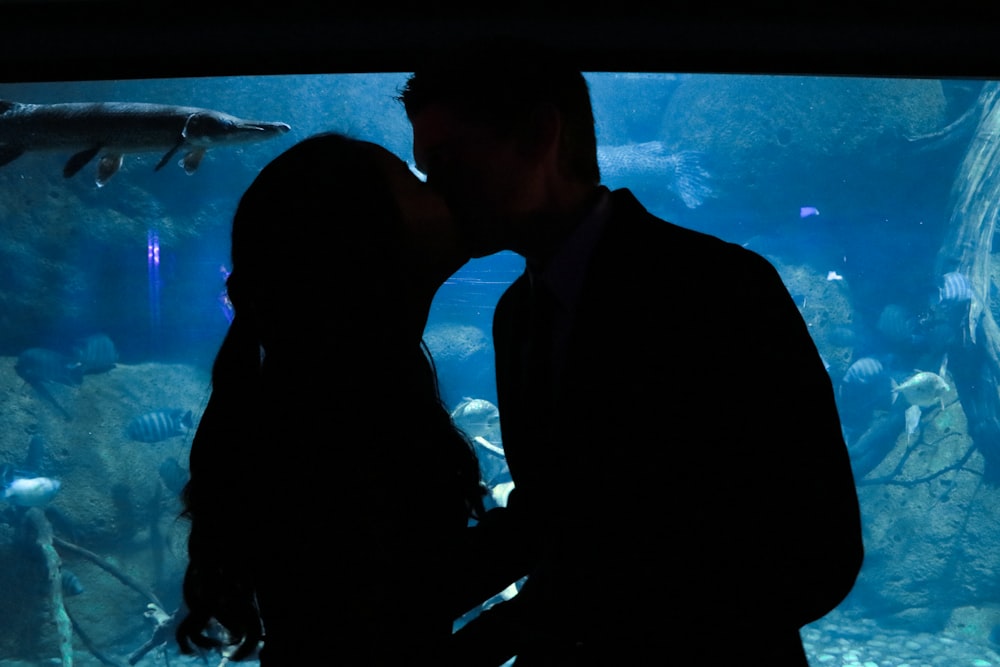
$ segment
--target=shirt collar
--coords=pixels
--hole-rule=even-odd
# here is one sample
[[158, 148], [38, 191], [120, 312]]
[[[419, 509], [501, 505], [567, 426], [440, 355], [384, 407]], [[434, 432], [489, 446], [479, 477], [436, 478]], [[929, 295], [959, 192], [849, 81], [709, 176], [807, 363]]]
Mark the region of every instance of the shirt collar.
[[527, 274], [532, 285], [539, 280], [548, 288], [558, 303], [570, 311], [574, 311], [579, 300], [587, 267], [611, 213], [611, 201], [610, 192], [606, 186], [600, 186], [599, 194], [592, 208], [564, 241], [546, 264], [542, 267], [527, 265]]

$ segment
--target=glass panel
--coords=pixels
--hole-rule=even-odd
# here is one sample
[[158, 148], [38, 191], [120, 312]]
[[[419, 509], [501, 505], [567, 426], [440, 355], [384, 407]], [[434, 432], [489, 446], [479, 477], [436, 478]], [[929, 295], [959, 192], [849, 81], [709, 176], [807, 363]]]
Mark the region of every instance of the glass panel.
[[[999, 665], [1000, 453], [1000, 358], [992, 245], [998, 201], [997, 81], [613, 73], [590, 73], [604, 179], [610, 187], [629, 187], [656, 215], [749, 247], [767, 257], [779, 270], [810, 328], [834, 383], [863, 509], [867, 558], [856, 588], [836, 611], [801, 631], [813, 665]], [[1, 140], [0, 225], [0, 404], [6, 417], [0, 436], [4, 497], [0, 520], [0, 665], [42, 664], [72, 654], [78, 664], [157, 664], [182, 660], [156, 631], [157, 614], [177, 609], [186, 532], [176, 495], [185, 478], [191, 436], [208, 397], [210, 364], [230, 320], [222, 284], [229, 267], [228, 227], [240, 195], [266, 163], [297, 140], [329, 128], [378, 142], [409, 160], [409, 125], [394, 98], [404, 73], [0, 84], [0, 99], [18, 103], [135, 102], [199, 107], [291, 127], [261, 141], [211, 147], [204, 156], [169, 154], [171, 146], [152, 139], [122, 160], [70, 156], [80, 147], [15, 154]], [[484, 471], [501, 503], [506, 482], [496, 418], [490, 325], [495, 299], [524, 267], [519, 256], [503, 253], [468, 263], [440, 289], [426, 332], [448, 406], [480, 441]], [[58, 595], [45, 581], [54, 572], [62, 581]], [[795, 419], [776, 405], [771, 419]]]

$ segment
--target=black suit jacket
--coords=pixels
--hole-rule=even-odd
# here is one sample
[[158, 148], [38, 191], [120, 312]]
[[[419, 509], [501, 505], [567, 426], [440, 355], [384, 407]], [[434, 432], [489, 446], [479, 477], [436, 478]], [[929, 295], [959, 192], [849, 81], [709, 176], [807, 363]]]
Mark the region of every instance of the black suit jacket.
[[[525, 403], [533, 370], [522, 368], [529, 281], [522, 275], [500, 298], [494, 320], [497, 384], [503, 441], [515, 487], [508, 510], [540, 545], [523, 592], [468, 628], [467, 641], [507, 644], [522, 664], [552, 664], [560, 652], [573, 664], [648, 655], [660, 648], [678, 657], [717, 655], [754, 648], [769, 664], [806, 665], [797, 629], [831, 611], [851, 589], [862, 562], [861, 528], [855, 487], [829, 377], [802, 318], [774, 268], [760, 256], [737, 245], [663, 221], [648, 213], [626, 189], [612, 192], [612, 215], [587, 269], [579, 311], [565, 350], [565, 361], [553, 399], [541, 415]], [[522, 559], [524, 550], [510, 544], [511, 558]]]

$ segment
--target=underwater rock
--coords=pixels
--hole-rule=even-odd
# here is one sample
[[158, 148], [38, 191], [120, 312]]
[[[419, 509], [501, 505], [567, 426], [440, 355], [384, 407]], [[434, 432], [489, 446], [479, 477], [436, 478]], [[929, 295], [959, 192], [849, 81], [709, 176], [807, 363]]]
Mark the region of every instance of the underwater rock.
[[[192, 434], [170, 438], [152, 446], [138, 446], [127, 439], [122, 426], [150, 405], [175, 405], [196, 413], [207, 400], [210, 389], [209, 368], [183, 364], [118, 364], [113, 373], [89, 374], [82, 385], [72, 388], [74, 421], [67, 422], [51, 410], [40, 409], [41, 398], [33, 391], [24, 391], [24, 383], [15, 370], [16, 357], [0, 357], [0, 406], [5, 416], [5, 433], [18, 437], [0, 438], [0, 461], [20, 466], [26, 459], [26, 440], [45, 441], [44, 454], [29, 455], [45, 464], [40, 473], [60, 479], [62, 486], [45, 510], [56, 537], [81, 546], [112, 562], [127, 562], [130, 575], [147, 586], [162, 585], [178, 592], [184, 568], [186, 524], [177, 520], [180, 509], [175, 495], [165, 492], [157, 471], [166, 457], [187, 462]], [[71, 610], [98, 646], [117, 645], [123, 636], [148, 636], [148, 622], [135, 608], [135, 592], [109, 576], [89, 576], [89, 565], [72, 559], [70, 552], [62, 551], [62, 557], [88, 588]], [[0, 576], [0, 583], [11, 595], [0, 596], [0, 655], [32, 654], [55, 655], [50, 634], [21, 622], [20, 615], [35, 613], [33, 603], [19, 592], [37, 584], [39, 573], [24, 563], [23, 544], [0, 545], [0, 558], [16, 577]], [[0, 532], [14, 515], [14, 511], [0, 512]], [[40, 607], [41, 619], [49, 612]]]
[[[941, 630], [952, 609], [964, 606], [980, 606], [1000, 599], [1000, 583], [994, 575], [1000, 563], [1000, 487], [983, 483], [984, 460], [969, 437], [967, 421], [960, 402], [953, 394], [943, 409], [929, 411], [916, 434], [907, 434], [900, 418], [896, 418], [896, 442], [876, 466], [856, 470], [859, 497], [865, 522], [865, 563], [850, 599], [857, 605], [856, 614], [900, 627], [920, 628], [928, 632]], [[896, 413], [902, 414], [902, 407], [894, 406]]]
[[832, 378], [841, 379], [852, 359], [854, 339], [843, 332], [852, 330], [854, 317], [850, 287], [847, 281], [831, 281], [826, 279], [823, 267], [813, 267], [808, 265], [787, 263], [777, 257], [767, 256], [768, 260], [774, 265], [788, 291], [795, 296], [796, 304], [823, 359]]
[[[745, 210], [775, 212], [777, 207], [793, 207], [797, 211], [802, 202], [855, 202], [863, 207], [875, 201], [888, 203], [906, 200], [889, 186], [898, 182], [910, 190], [910, 180], [900, 176], [899, 170], [916, 146], [905, 138], [929, 135], [951, 122], [947, 97], [940, 81], [905, 79], [866, 79], [815, 77], [762, 77], [749, 75], [711, 78], [694, 77], [681, 81], [664, 110], [661, 131], [668, 151], [699, 150], [710, 156], [722, 156], [711, 163], [712, 184], [717, 196]], [[733, 201], [735, 193], [748, 193], [750, 198]], [[824, 174], [821, 182], [808, 178], [807, 174]], [[884, 179], [870, 174], [886, 174]]]

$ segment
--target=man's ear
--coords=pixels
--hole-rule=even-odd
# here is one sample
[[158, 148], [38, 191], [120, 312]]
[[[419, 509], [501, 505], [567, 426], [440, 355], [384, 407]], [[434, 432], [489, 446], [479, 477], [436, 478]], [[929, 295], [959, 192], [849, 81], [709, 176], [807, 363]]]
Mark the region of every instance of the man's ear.
[[537, 160], [548, 154], [556, 154], [561, 134], [561, 116], [557, 109], [552, 104], [546, 104], [537, 108], [531, 115], [521, 133], [520, 150], [525, 157]]

